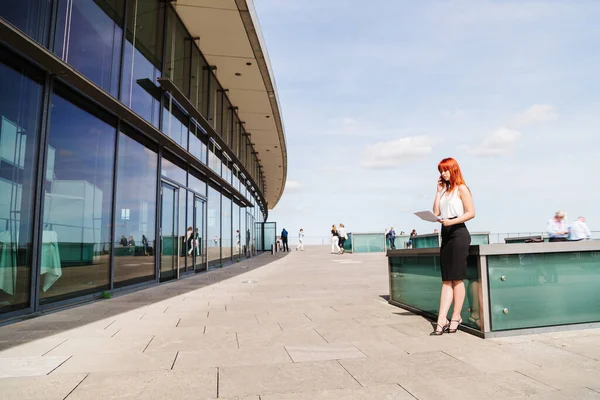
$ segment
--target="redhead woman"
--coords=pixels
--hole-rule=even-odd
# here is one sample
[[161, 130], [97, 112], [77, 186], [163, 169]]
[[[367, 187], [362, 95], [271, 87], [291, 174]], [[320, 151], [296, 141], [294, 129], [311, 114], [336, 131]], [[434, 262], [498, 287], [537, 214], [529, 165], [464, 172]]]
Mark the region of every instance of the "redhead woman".
[[[438, 165], [438, 170], [440, 174], [437, 184], [437, 190], [433, 207], [433, 213], [441, 218], [442, 230], [441, 234], [442, 240], [440, 251], [440, 259], [442, 279], [442, 285], [438, 320], [435, 328], [431, 335], [441, 335], [445, 332], [454, 334], [462, 321], [461, 312], [465, 297], [465, 284], [468, 255], [471, 237], [465, 223], [475, 217], [475, 209], [471, 193], [465, 182], [458, 164], [453, 158], [445, 158]], [[446, 319], [453, 300], [454, 304], [453, 312], [450, 320]]]

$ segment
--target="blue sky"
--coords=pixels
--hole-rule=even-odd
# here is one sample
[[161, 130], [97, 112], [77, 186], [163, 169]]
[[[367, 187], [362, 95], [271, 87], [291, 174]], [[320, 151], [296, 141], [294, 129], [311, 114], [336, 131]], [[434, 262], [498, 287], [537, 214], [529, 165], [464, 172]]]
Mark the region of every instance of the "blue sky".
[[541, 231], [557, 209], [565, 210], [570, 220], [585, 214], [592, 230], [600, 230], [600, 188], [594, 175], [600, 166], [598, 128], [600, 124], [600, 1], [523, 0], [505, 1], [468, 0], [446, 1], [371, 0], [254, 0], [275, 75], [284, 120], [288, 150], [288, 184], [280, 202], [268, 218], [295, 233], [302, 226], [308, 236], [325, 236], [333, 223], [344, 222], [349, 231], [380, 231], [393, 224], [397, 231], [415, 228], [421, 233], [431, 232], [435, 225], [418, 220], [411, 212], [432, 207], [439, 159], [450, 156], [458, 159], [473, 194], [478, 217], [469, 223], [470, 231], [515, 232]]

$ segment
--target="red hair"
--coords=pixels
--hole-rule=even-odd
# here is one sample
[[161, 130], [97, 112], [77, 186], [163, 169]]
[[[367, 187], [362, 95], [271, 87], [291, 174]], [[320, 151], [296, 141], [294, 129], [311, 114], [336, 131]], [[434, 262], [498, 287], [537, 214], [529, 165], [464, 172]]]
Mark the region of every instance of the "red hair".
[[447, 185], [447, 191], [450, 192], [454, 190], [461, 185], [466, 185], [460, 168], [458, 163], [455, 159], [451, 158], [444, 158], [438, 165], [438, 170], [441, 174], [444, 171], [450, 171], [450, 178], [449, 185]]

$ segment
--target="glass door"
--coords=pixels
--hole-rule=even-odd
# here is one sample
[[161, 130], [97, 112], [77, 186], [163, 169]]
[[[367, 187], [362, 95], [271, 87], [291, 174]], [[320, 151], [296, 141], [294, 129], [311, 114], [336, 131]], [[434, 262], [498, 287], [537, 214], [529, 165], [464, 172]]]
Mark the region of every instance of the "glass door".
[[161, 215], [160, 238], [161, 249], [160, 266], [160, 281], [166, 281], [177, 277], [177, 269], [179, 249], [178, 233], [179, 195], [179, 189], [164, 182], [161, 185]]
[[194, 270], [197, 272], [207, 270], [207, 263], [205, 248], [205, 214], [206, 202], [200, 198], [195, 197], [194, 202], [194, 227], [193, 260]]

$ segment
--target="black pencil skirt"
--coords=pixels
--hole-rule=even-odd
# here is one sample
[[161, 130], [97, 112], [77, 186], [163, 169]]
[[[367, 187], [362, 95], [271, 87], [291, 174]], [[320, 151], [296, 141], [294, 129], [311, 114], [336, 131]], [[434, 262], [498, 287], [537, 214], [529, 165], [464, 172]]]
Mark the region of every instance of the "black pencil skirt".
[[442, 241], [440, 251], [440, 258], [442, 281], [463, 280], [467, 278], [467, 261], [471, 239], [470, 234], [464, 223], [453, 225], [448, 227], [442, 226]]

